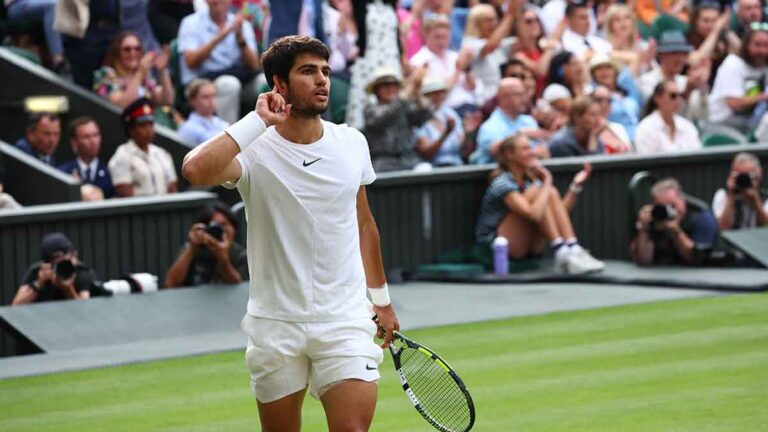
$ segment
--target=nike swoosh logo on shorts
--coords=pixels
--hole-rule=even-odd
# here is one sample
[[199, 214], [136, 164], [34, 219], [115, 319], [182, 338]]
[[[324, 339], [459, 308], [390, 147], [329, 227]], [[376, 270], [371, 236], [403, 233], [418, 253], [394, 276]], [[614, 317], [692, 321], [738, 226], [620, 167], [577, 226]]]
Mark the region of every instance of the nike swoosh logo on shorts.
[[375, 370], [378, 368], [376, 367], [372, 367], [366, 364], [366, 370]]
[[318, 158], [310, 162], [303, 161], [303, 166], [306, 167], [307, 167], [313, 164], [323, 158]]

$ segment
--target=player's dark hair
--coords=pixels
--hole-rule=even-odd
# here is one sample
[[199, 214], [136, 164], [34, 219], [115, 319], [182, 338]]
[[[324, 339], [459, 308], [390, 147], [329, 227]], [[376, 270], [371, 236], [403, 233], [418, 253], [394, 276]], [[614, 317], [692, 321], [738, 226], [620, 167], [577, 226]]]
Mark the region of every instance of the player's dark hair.
[[283, 37], [275, 41], [262, 55], [262, 65], [267, 82], [270, 87], [274, 87], [274, 76], [276, 75], [288, 83], [289, 73], [294, 64], [297, 57], [302, 54], [313, 54], [327, 61], [330, 55], [329, 48], [319, 40], [305, 36], [292, 35]]
[[221, 202], [215, 202], [208, 205], [201, 210], [198, 214], [195, 223], [209, 224], [215, 213], [219, 213], [225, 216], [225, 217], [237, 232], [238, 226], [238, 220], [227, 205]]

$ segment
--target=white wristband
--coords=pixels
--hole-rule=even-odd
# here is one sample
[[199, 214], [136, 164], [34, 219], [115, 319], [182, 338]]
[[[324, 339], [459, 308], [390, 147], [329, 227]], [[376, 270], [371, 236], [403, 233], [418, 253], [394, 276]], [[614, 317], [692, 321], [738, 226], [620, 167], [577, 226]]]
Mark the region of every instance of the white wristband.
[[235, 141], [242, 151], [253, 142], [265, 131], [267, 127], [264, 122], [255, 111], [252, 111], [240, 120], [226, 128], [225, 132]]
[[368, 288], [371, 298], [373, 304], [381, 307], [389, 305], [391, 303], [388, 291], [388, 284], [384, 283], [383, 285], [377, 288]]

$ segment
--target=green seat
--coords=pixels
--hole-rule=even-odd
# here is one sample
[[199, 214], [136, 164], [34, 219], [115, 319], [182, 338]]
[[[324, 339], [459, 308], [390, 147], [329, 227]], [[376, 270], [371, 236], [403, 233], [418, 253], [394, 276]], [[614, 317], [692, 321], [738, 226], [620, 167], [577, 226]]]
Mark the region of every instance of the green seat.
[[178, 49], [178, 39], [173, 39], [169, 45], [170, 50], [169, 59], [169, 68], [171, 75], [171, 79], [174, 87], [175, 97], [174, 104], [175, 108], [182, 112], [186, 112], [184, 109], [187, 103], [181, 78], [181, 55]]
[[331, 79], [331, 91], [329, 97], [329, 108], [331, 115], [331, 122], [338, 124], [344, 123], [346, 115], [346, 110], [349, 90], [350, 86], [349, 83], [343, 80], [332, 76]]
[[726, 145], [740, 144], [744, 142], [735, 137], [725, 133], [714, 133], [706, 135], [702, 139], [702, 145], [705, 147], [710, 147]]

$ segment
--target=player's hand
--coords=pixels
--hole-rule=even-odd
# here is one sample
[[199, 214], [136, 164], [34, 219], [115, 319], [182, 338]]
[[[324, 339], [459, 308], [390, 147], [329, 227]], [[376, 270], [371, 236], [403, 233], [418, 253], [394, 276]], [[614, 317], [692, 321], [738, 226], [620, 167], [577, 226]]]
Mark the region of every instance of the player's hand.
[[373, 311], [377, 317], [376, 320], [378, 324], [377, 338], [384, 339], [381, 348], [388, 348], [394, 339], [394, 331], [398, 331], [400, 327], [399, 323], [391, 304], [386, 306], [379, 306], [373, 305]]
[[291, 105], [286, 103], [283, 97], [277, 91], [274, 87], [272, 91], [260, 94], [257, 101], [255, 111], [264, 122], [266, 126], [279, 125], [286, 121], [290, 113]]

